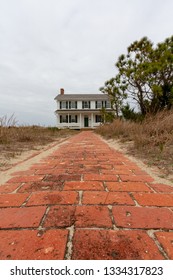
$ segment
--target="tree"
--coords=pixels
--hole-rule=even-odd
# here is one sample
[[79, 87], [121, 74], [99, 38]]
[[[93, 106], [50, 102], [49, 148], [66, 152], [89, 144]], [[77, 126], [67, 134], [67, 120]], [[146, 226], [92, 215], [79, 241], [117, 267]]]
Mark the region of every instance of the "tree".
[[116, 117], [119, 117], [120, 111], [121, 113], [121, 108], [123, 101], [127, 96], [125, 92], [125, 88], [124, 86], [119, 84], [118, 81], [118, 77], [114, 77], [116, 78], [111, 78], [110, 80], [106, 81], [104, 87], [101, 87], [100, 90], [102, 92], [109, 95], [110, 100], [112, 109], [115, 111]]
[[127, 89], [125, 91], [128, 97], [132, 97], [137, 103], [139, 107], [142, 114], [145, 115], [148, 110], [148, 102], [146, 101], [152, 100], [152, 95], [151, 97], [152, 92], [147, 79], [146, 70], [151, 61], [152, 44], [146, 36], [139, 41], [136, 41], [129, 46], [128, 49], [127, 55], [121, 55], [118, 60], [116, 66], [119, 72], [119, 84]]
[[173, 105], [173, 36], [171, 37], [166, 39], [163, 43], [159, 43], [156, 48], [152, 53], [152, 62], [150, 68], [149, 77], [153, 94], [153, 99], [151, 105], [154, 111], [162, 110], [166, 108], [166, 109], [170, 109]]

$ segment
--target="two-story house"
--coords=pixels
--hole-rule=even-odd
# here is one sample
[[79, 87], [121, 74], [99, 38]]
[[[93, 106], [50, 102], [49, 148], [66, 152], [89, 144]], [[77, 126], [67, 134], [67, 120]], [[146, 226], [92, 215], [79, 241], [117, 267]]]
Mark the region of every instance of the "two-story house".
[[113, 110], [111, 108], [111, 103], [107, 94], [65, 94], [64, 89], [60, 89], [60, 93], [55, 98], [57, 105], [57, 109], [55, 112], [57, 119], [57, 128], [70, 128], [74, 129], [89, 128], [95, 128], [99, 126], [102, 122], [101, 109], [104, 107], [108, 112]]

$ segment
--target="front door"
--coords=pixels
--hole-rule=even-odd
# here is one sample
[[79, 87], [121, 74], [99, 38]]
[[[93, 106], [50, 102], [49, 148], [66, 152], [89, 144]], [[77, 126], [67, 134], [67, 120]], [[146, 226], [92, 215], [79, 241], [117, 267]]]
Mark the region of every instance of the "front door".
[[89, 123], [88, 116], [84, 116], [84, 127], [88, 127]]

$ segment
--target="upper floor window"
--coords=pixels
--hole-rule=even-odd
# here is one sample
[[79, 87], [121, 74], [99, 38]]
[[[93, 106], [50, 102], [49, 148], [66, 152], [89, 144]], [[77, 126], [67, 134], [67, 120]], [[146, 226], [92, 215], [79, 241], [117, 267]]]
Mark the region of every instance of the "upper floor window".
[[69, 109], [77, 109], [77, 101], [70, 101], [69, 104]]
[[90, 109], [90, 101], [82, 101], [82, 108], [85, 109]]
[[60, 101], [60, 109], [77, 109], [77, 101]]
[[67, 109], [68, 107], [68, 103], [65, 101], [60, 101], [60, 109]]
[[101, 109], [102, 107], [102, 103], [104, 102], [100, 101], [96, 101], [96, 109]]
[[111, 103], [108, 99], [106, 102], [105, 100], [105, 104], [106, 106], [104, 107], [108, 108], [111, 108]]

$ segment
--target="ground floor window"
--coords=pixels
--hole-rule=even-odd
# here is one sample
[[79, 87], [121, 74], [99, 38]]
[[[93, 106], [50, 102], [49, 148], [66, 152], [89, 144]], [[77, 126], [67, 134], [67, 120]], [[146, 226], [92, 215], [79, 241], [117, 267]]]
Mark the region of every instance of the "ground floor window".
[[78, 120], [78, 116], [76, 115], [60, 115], [60, 123], [77, 123]]
[[95, 122], [98, 123], [102, 122], [102, 118], [101, 115], [95, 115]]
[[69, 123], [77, 123], [78, 117], [77, 119], [77, 115], [69, 115]]

